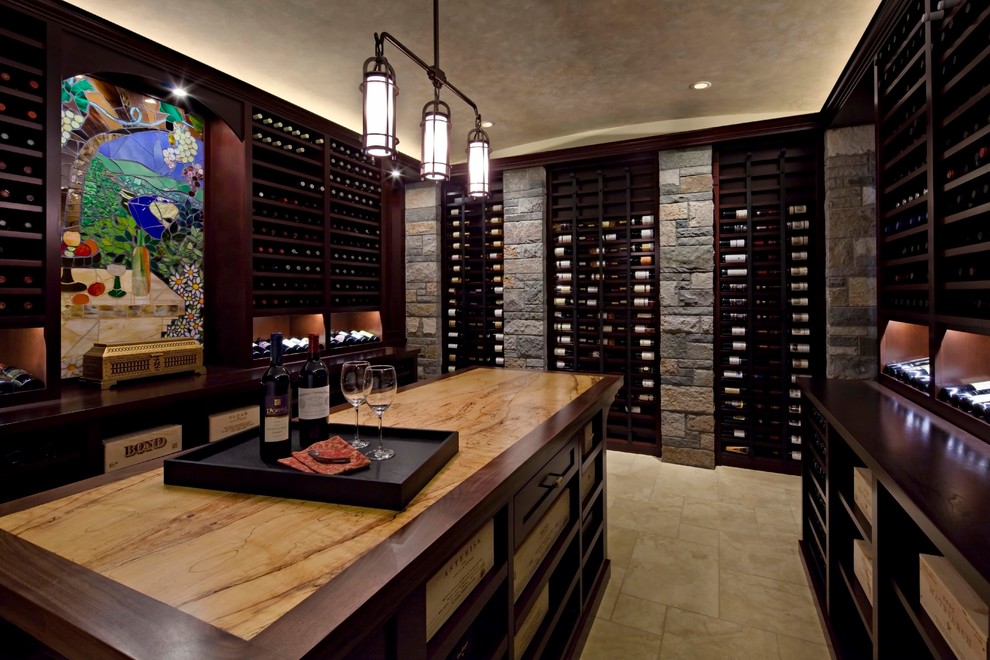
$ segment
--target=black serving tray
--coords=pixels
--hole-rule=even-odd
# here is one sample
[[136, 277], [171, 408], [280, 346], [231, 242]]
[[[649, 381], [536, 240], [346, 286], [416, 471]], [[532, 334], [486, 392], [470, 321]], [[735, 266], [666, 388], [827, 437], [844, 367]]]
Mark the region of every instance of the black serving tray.
[[[306, 473], [275, 463], [265, 463], [260, 457], [260, 435], [256, 429], [175, 455], [164, 460], [164, 480], [165, 484], [398, 510], [402, 510], [459, 450], [459, 439], [457, 431], [446, 431], [385, 427], [384, 432], [384, 446], [395, 450], [395, 457], [382, 461], [372, 461], [368, 468], [344, 475], [326, 475]], [[354, 425], [329, 424], [329, 434], [351, 439], [354, 431]], [[376, 427], [361, 426], [361, 437], [371, 443], [364, 453], [377, 446], [378, 432]], [[300, 449], [297, 434], [293, 429], [292, 438], [293, 452]]]

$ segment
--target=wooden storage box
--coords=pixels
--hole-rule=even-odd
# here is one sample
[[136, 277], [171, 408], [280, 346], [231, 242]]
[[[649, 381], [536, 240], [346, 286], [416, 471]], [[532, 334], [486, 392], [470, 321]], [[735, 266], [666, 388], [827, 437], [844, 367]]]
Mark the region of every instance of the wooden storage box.
[[98, 383], [104, 390], [121, 381], [160, 375], [166, 375], [192, 371], [198, 374], [207, 373], [203, 364], [203, 347], [193, 338], [176, 338], [145, 342], [97, 343], [84, 354], [82, 381]]
[[549, 583], [542, 590], [530, 609], [523, 619], [516, 627], [516, 632], [513, 640], [514, 654], [516, 658], [521, 658], [523, 654], [530, 644], [549, 610]]
[[853, 539], [853, 568], [855, 577], [864, 591], [867, 599], [872, 606], [874, 604], [873, 581], [873, 558], [872, 545], [868, 542], [863, 540]]
[[873, 479], [872, 473], [869, 468], [861, 467], [853, 467], [853, 493], [855, 505], [872, 524], [873, 516], [873, 487], [872, 483]]
[[104, 468], [106, 473], [114, 471], [149, 460], [171, 454], [182, 450], [182, 425], [166, 425], [131, 434], [104, 439]]
[[527, 584], [551, 549], [563, 530], [567, 527], [570, 517], [570, 495], [565, 489], [547, 512], [515, 552], [513, 559], [513, 588], [514, 598], [518, 599]]
[[944, 557], [922, 554], [919, 558], [920, 603], [955, 654], [962, 660], [987, 660], [988, 614], [987, 606]]
[[476, 535], [456, 552], [428, 581], [425, 588], [426, 612], [426, 639], [431, 639], [489, 571], [494, 567], [494, 521], [489, 521]]
[[229, 437], [250, 429], [258, 428], [260, 424], [260, 407], [256, 405], [231, 410], [220, 413], [209, 415], [208, 442], [214, 442]]

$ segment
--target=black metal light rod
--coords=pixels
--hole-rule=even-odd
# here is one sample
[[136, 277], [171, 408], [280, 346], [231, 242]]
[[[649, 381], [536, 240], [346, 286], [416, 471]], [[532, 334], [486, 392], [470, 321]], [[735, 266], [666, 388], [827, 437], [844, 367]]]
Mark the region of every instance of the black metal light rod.
[[434, 0], [434, 52], [435, 62], [434, 66], [430, 66], [392, 35], [386, 32], [375, 33], [376, 52], [382, 53], [384, 42], [389, 42], [426, 72], [437, 88], [447, 87], [473, 109], [476, 117], [476, 121], [480, 122], [480, 113], [477, 106], [472, 100], [446, 79], [445, 75], [439, 66], [439, 48], [438, 27], [439, 23], [437, 7], [438, 0]]

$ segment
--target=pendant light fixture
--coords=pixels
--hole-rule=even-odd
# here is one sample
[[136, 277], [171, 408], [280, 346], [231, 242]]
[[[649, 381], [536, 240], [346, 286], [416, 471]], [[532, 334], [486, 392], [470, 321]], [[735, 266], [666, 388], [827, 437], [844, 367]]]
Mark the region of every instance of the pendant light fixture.
[[360, 87], [363, 95], [364, 116], [363, 149], [365, 154], [376, 157], [396, 157], [398, 141], [395, 130], [396, 100], [398, 89], [394, 72], [384, 55], [384, 42], [390, 43], [425, 71], [434, 89], [434, 98], [424, 106], [422, 122], [422, 158], [421, 175], [423, 179], [437, 181], [450, 180], [449, 150], [451, 125], [450, 107], [440, 99], [440, 91], [447, 88], [471, 107], [475, 115], [475, 125], [467, 136], [468, 174], [468, 195], [475, 197], [486, 197], [489, 192], [489, 175], [490, 141], [482, 126], [481, 116], [475, 103], [449, 82], [439, 65], [439, 0], [434, 0], [434, 64], [430, 66], [391, 35], [385, 32], [375, 34], [375, 55], [365, 61], [363, 81]]

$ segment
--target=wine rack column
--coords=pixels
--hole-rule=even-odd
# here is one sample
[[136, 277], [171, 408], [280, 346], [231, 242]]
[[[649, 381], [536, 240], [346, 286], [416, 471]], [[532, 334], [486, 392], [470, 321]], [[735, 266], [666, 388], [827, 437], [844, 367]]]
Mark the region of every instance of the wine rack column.
[[898, 21], [891, 36], [882, 47], [876, 62], [878, 148], [878, 183], [879, 239], [878, 254], [883, 264], [879, 277], [880, 326], [891, 320], [927, 325], [930, 306], [930, 257], [931, 231], [929, 221], [930, 159], [933, 145], [929, 138], [932, 117], [927, 103], [930, 62], [924, 0], [914, 0]]
[[660, 418], [658, 338], [659, 318], [656, 237], [657, 190], [657, 163], [655, 157], [632, 163], [561, 167], [550, 171], [550, 206], [548, 240], [551, 247], [548, 294], [550, 315], [549, 369], [618, 374], [624, 375], [624, 384], [608, 414], [607, 433], [611, 448], [660, 454], [659, 422]]
[[659, 152], [660, 189], [658, 227], [660, 258], [660, 345], [663, 457], [666, 462], [709, 468], [714, 468], [713, 363], [713, 331], [714, 299], [712, 266], [714, 225], [713, 214], [712, 147], [707, 146]]
[[0, 406], [46, 396], [46, 381], [52, 389], [58, 377], [58, 323], [52, 328], [48, 318], [55, 312], [46, 302], [58, 296], [57, 283], [49, 281], [50, 263], [46, 222], [46, 208], [50, 202], [46, 188], [48, 139], [46, 129], [52, 120], [50, 109], [45, 100], [51, 86], [47, 79], [46, 24], [4, 7], [0, 7], [0, 366], [0, 381]]
[[330, 199], [329, 239], [330, 307], [333, 312], [379, 310], [382, 303], [382, 176], [378, 160], [363, 155], [359, 147], [332, 138], [329, 142], [329, 168], [328, 172]]
[[722, 148], [719, 155], [717, 292], [718, 298], [716, 391], [718, 399], [718, 459], [724, 464], [796, 473], [800, 471], [801, 459], [802, 395], [795, 383], [797, 376], [824, 372], [821, 246], [824, 223], [820, 220], [819, 189], [820, 135], [814, 134], [785, 146], [736, 145]]
[[504, 262], [505, 246], [504, 207], [500, 180], [491, 181], [491, 194], [486, 198], [473, 198], [466, 195], [464, 186], [454, 182], [444, 187], [443, 257], [443, 276], [444, 299], [442, 368], [445, 373], [470, 366], [504, 366], [505, 335], [504, 330]]
[[253, 251], [252, 297], [255, 316], [322, 313], [325, 302], [324, 252], [327, 246], [324, 223], [326, 189], [324, 180], [323, 135], [263, 109], [255, 108], [252, 113], [252, 150], [251, 154]]

